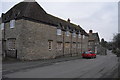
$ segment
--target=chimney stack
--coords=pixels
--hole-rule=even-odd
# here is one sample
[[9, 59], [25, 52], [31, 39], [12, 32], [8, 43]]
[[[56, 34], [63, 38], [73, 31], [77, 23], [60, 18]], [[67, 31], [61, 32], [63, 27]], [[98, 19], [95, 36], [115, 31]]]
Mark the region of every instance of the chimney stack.
[[67, 21], [70, 23], [70, 20], [69, 17]]
[[93, 33], [93, 31], [91, 30], [89, 30], [89, 33]]

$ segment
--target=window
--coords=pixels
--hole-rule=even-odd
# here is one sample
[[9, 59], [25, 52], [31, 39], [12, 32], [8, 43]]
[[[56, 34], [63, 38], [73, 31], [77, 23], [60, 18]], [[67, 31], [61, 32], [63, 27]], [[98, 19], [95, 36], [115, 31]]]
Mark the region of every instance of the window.
[[61, 35], [62, 33], [61, 29], [57, 29], [57, 35]]
[[70, 43], [65, 43], [65, 48], [70, 48]]
[[52, 50], [52, 42], [54, 41], [48, 41], [48, 49], [51, 50]]
[[79, 42], [78, 44], [78, 48], [81, 48], [81, 44]]
[[74, 41], [73, 46], [73, 48], [76, 48], [76, 43]]
[[85, 39], [85, 35], [83, 35], [83, 39]]
[[93, 42], [89, 42], [88, 45], [93, 45]]
[[74, 37], [76, 37], [76, 33], [74, 31], [73, 36]]
[[62, 50], [62, 42], [58, 42], [57, 44], [57, 48], [58, 50]]
[[1, 30], [5, 29], [4, 28], [4, 23], [1, 23]]
[[10, 38], [7, 40], [7, 44], [8, 50], [15, 50], [16, 49], [15, 46], [16, 39], [14, 38]]
[[81, 34], [78, 34], [78, 38], [81, 38]]
[[15, 20], [11, 20], [10, 23], [10, 28], [14, 28], [15, 26]]
[[66, 31], [66, 36], [69, 36], [70, 34], [70, 32], [68, 31]]

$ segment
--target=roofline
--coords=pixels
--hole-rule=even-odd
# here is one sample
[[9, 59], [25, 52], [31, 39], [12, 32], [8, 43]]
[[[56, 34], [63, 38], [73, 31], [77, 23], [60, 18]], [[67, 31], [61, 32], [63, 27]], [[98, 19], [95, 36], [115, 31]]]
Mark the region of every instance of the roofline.
[[[54, 19], [55, 18], [58, 19], [58, 24], [59, 22], [63, 22], [63, 26], [64, 26], [64, 23], [67, 23], [65, 25], [67, 25], [64, 27], [69, 26], [70, 23], [70, 31], [73, 32], [74, 29], [76, 29], [76, 33], [78, 33], [79, 30], [81, 32], [82, 35], [90, 36], [85, 32], [85, 30], [81, 28], [81, 26], [75, 24], [62, 19], [47, 13], [43, 8], [41, 7], [45, 11], [46, 14], [46, 17], [48, 15], [48, 19], [49, 19], [49, 16], [52, 16], [50, 18]], [[57, 23], [55, 24], [53, 19], [53, 22], [45, 22], [45, 21], [37, 20], [37, 19], [29, 18], [29, 17], [26, 17], [23, 15], [19, 17], [16, 18], [14, 16], [15, 20], [19, 20], [20, 19], [30, 20], [30, 21], [38, 22], [38, 23], [40, 22], [45, 24], [51, 25], [56, 27], [58, 26]], [[16, 4], [16, 5], [13, 6], [12, 8], [10, 9], [5, 14], [4, 13], [2, 14], [2, 22], [5, 22], [6, 23], [6, 22], [9, 22], [12, 18], [9, 18], [10, 19], [4, 20], [4, 16], [6, 17], [6, 15], [9, 11], [12, 10], [15, 6], [17, 6], [19, 3]], [[62, 29], [62, 30], [65, 30], [65, 29]], [[22, 3], [23, 1], [21, 2], [20, 3]], [[40, 6], [38, 3], [36, 2]], [[53, 17], [53, 18], [52, 18]]]

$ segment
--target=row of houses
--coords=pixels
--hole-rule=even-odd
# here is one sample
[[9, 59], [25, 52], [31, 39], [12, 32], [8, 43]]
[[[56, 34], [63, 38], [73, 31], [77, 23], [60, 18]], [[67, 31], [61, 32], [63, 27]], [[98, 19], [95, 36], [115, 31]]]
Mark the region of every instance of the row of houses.
[[80, 25], [78, 25], [71, 23], [69, 17], [68, 20], [64, 20], [47, 13], [37, 2], [23, 2], [25, 1], [18, 3], [5, 13], [2, 13], [2, 17], [1, 15], [2, 20], [1, 24], [2, 36], [2, 51], [3, 57], [11, 57], [22, 60], [30, 60], [45, 59], [54, 58], [62, 56], [81, 56], [81, 52], [82, 53], [89, 50], [89, 49], [96, 52], [97, 54], [97, 47], [99, 44], [99, 38], [98, 33], [93, 33], [93, 31], [91, 29], [88, 34]]

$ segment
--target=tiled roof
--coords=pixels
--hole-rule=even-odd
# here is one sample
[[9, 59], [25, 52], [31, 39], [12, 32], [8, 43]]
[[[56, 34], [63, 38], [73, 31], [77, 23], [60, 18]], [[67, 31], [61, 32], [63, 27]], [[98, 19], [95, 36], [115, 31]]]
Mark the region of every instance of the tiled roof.
[[[59, 28], [62, 28], [63, 30], [70, 29], [68, 30], [73, 31], [75, 29], [77, 32], [80, 31], [87, 36], [89, 35], [79, 26], [64, 20], [57, 17], [53, 16], [49, 14], [45, 11], [44, 10], [37, 2], [21, 2], [17, 4], [4, 14], [2, 16], [3, 22], [7, 22], [13, 19], [24, 19], [22, 18], [34, 20], [40, 22], [46, 23], [47, 24], [54, 25]], [[59, 24], [60, 26], [60, 27], [58, 26]]]

